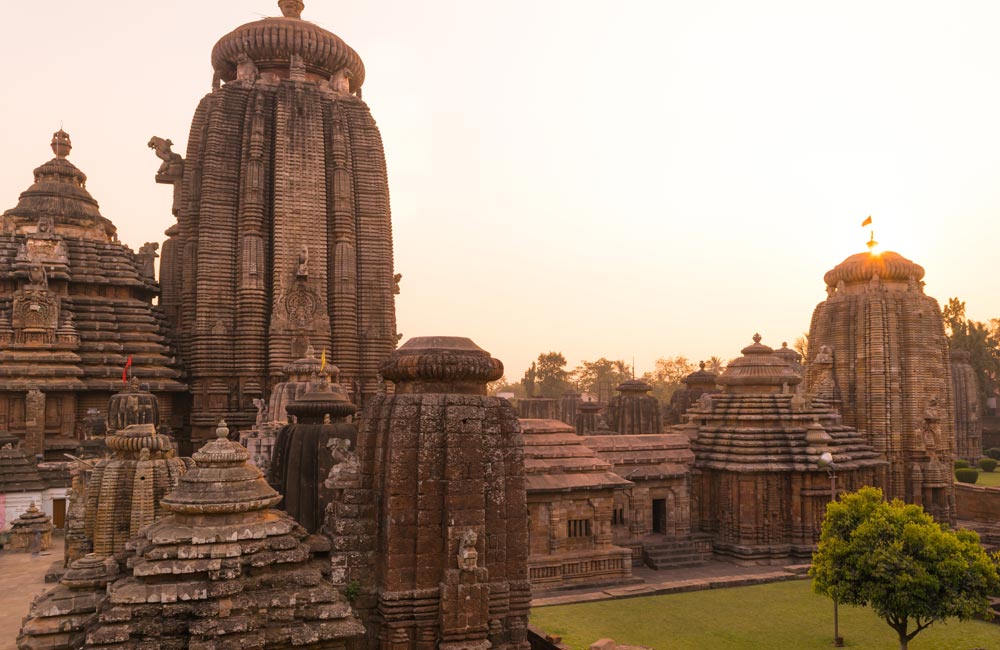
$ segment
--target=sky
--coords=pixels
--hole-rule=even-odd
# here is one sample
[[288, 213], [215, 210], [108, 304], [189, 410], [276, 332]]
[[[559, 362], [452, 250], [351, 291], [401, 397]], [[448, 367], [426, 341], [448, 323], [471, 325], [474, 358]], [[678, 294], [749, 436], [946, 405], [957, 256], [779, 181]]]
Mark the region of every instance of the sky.
[[[404, 340], [417, 335], [467, 335], [506, 364], [508, 379], [517, 380], [539, 352], [562, 351], [572, 368], [586, 358], [634, 359], [639, 374], [652, 368], [657, 357], [732, 358], [760, 331], [765, 344], [778, 346], [807, 332], [812, 310], [825, 297], [823, 273], [866, 247], [862, 219], [872, 214], [876, 240], [926, 268], [926, 291], [943, 303], [958, 295], [974, 320], [1000, 317], [1000, 83], [1000, 2], [704, 0], [659, 1], [511, 0], [500, 2], [381, 0], [307, 0], [303, 17], [334, 32], [360, 53], [367, 69], [363, 95], [382, 131], [389, 173], [396, 270], [403, 274], [396, 315]], [[242, 23], [279, 13], [274, 0], [172, 0], [168, 2], [40, 0], [5, 4], [0, 58], [8, 62], [0, 104], [0, 210], [11, 208], [31, 182], [31, 170], [50, 158], [49, 137], [62, 125], [74, 140], [70, 159], [88, 175], [88, 188], [129, 246], [160, 240], [172, 221], [170, 188], [152, 181], [160, 162], [145, 145], [152, 135], [170, 138], [183, 154], [194, 109], [211, 84], [210, 51], [218, 38]]]

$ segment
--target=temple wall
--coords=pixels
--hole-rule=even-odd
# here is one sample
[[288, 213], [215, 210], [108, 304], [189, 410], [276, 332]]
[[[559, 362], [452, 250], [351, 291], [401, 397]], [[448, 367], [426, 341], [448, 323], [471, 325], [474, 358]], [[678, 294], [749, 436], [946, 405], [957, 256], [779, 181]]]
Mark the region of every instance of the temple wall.
[[955, 487], [956, 512], [958, 520], [971, 521], [996, 525], [1000, 522], [1000, 488], [990, 488], [957, 483]]

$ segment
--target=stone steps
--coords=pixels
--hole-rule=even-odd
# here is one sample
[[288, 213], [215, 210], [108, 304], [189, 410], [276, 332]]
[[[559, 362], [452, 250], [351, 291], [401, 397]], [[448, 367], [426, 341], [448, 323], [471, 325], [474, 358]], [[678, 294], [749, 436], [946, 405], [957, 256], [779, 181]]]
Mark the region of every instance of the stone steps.
[[712, 558], [711, 545], [699, 540], [687, 539], [671, 540], [645, 545], [643, 549], [643, 563], [656, 570], [702, 566]]

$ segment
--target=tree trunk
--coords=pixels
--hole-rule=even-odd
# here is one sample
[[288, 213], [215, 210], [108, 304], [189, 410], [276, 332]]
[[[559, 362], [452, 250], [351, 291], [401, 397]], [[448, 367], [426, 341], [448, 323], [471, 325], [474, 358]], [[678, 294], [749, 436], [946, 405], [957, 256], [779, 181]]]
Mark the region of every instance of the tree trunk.
[[900, 644], [900, 650], [908, 650], [908, 642], [906, 630], [898, 632]]

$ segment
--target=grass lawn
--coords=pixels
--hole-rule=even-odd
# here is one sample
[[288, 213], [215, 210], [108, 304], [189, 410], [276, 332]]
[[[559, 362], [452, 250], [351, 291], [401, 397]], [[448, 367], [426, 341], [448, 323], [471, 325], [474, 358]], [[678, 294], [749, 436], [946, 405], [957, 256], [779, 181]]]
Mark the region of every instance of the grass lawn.
[[[656, 650], [823, 650], [832, 647], [832, 602], [811, 592], [811, 580], [796, 580], [762, 585], [531, 609], [531, 624], [547, 633], [561, 635], [565, 643], [575, 650], [585, 649], [598, 638], [609, 637], [620, 643], [650, 646]], [[910, 650], [1000, 650], [1000, 626], [980, 621], [952, 622], [933, 625], [919, 634], [909, 645]], [[840, 634], [845, 640], [845, 647], [868, 650], [898, 650], [898, 641], [894, 631], [868, 609], [840, 606]]]
[[977, 481], [974, 485], [988, 487], [996, 487], [1000, 486], [1000, 468], [999, 468], [993, 472], [985, 472], [981, 470], [980, 471]]

